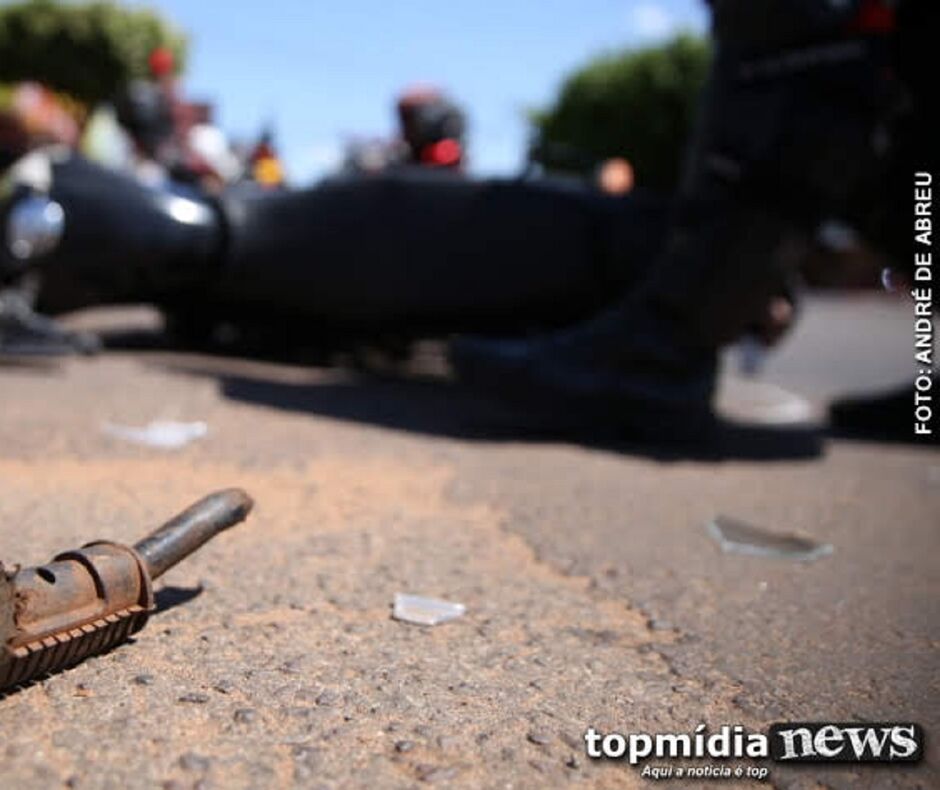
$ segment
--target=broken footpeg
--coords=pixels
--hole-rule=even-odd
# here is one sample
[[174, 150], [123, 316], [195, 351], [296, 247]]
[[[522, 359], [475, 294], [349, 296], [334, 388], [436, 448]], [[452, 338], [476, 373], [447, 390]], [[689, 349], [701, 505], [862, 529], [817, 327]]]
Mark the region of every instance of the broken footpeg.
[[60, 554], [49, 564], [8, 573], [0, 562], [0, 690], [73, 666], [88, 657], [108, 650], [143, 628], [154, 608], [153, 580], [222, 531], [243, 521], [254, 504], [245, 492], [231, 488], [205, 497], [132, 547], [106, 541], [92, 542], [79, 549]]

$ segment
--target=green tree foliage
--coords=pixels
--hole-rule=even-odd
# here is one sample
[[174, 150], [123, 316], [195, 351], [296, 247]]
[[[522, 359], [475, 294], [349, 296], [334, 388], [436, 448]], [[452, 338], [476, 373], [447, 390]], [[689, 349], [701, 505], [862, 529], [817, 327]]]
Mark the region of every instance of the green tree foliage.
[[65, 3], [52, 0], [30, 0], [0, 6], [0, 81], [37, 80], [90, 104], [111, 97], [130, 80], [148, 74], [148, 56], [158, 46], [168, 46], [174, 54], [177, 71], [182, 68], [186, 39], [151, 10], [120, 7], [111, 2]]
[[709, 60], [709, 46], [705, 40], [684, 33], [662, 45], [638, 50], [603, 55], [569, 76], [552, 106], [532, 116], [536, 134], [536, 158], [550, 168], [570, 170], [612, 156], [624, 156], [633, 164], [638, 184], [665, 190], [673, 189], [677, 182], [685, 145], [695, 118], [698, 95], [706, 76]]

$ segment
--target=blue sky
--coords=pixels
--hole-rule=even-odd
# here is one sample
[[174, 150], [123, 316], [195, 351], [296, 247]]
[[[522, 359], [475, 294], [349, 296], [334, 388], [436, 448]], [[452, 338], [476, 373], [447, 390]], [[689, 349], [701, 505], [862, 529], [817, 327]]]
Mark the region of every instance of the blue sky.
[[188, 95], [214, 101], [220, 126], [234, 136], [253, 137], [264, 122], [271, 120], [292, 181], [304, 183], [334, 168], [347, 138], [388, 136], [394, 129], [393, 98], [402, 87], [417, 82], [439, 84], [464, 106], [470, 118], [470, 156], [473, 170], [480, 173], [513, 173], [521, 163], [527, 137], [524, 109], [548, 103], [566, 73], [597, 52], [657, 41], [682, 28], [703, 31], [707, 20], [701, 0], [364, 0], [153, 0], [134, 4], [155, 7], [191, 36], [190, 59], [185, 84]]

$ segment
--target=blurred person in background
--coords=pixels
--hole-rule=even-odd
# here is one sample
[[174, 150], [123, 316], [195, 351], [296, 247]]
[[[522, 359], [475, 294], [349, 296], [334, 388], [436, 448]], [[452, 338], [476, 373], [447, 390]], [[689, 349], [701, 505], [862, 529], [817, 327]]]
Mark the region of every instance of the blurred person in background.
[[[617, 307], [574, 327], [536, 338], [463, 338], [454, 343], [453, 359], [460, 377], [501, 398], [540, 408], [548, 422], [581, 427], [626, 429], [631, 434], [688, 438], [707, 434], [715, 423], [711, 406], [718, 349], [745, 334], [776, 340], [794, 317], [792, 282], [818, 249], [817, 232], [826, 222], [847, 226], [902, 268], [911, 262], [910, 205], [914, 170], [934, 167], [938, 137], [928, 131], [926, 59], [936, 27], [936, 5], [923, 0], [858, 0], [835, 3], [824, 0], [712, 0], [714, 57], [664, 253], [639, 285], [628, 292]], [[905, 428], [910, 435], [913, 392], [904, 395]]]
[[0, 85], [0, 172], [30, 150], [43, 145], [59, 145], [72, 146], [77, 143], [86, 109], [82, 104], [62, 93], [56, 92], [36, 82], [19, 82], [9, 85]]
[[461, 169], [465, 164], [465, 141], [466, 123], [464, 114], [455, 103], [437, 89], [429, 86], [413, 86], [404, 92], [397, 101], [397, 112], [401, 133], [401, 138], [406, 148], [404, 159], [408, 163], [431, 167]]
[[265, 189], [272, 189], [284, 187], [286, 183], [283, 165], [276, 151], [274, 143], [274, 134], [272, 128], [265, 128], [257, 142], [248, 155], [248, 172], [250, 179]]
[[399, 95], [395, 103], [395, 115], [399, 133], [395, 140], [367, 139], [354, 140], [347, 147], [344, 170], [347, 174], [374, 175], [393, 168], [412, 167], [425, 167], [454, 173], [463, 172], [466, 165], [466, 121], [464, 112], [437, 87], [417, 85], [408, 88]]
[[136, 79], [130, 82], [115, 99], [115, 107], [118, 121], [130, 136], [134, 147], [139, 171], [144, 177], [159, 180], [159, 174], [148, 176], [146, 169], [149, 165], [153, 167], [173, 168], [182, 159], [183, 131], [181, 127], [182, 120], [173, 68], [173, 56], [166, 48], [157, 48], [150, 53], [148, 64], [150, 72], [147, 79]]
[[[212, 192], [217, 192], [240, 177], [244, 170], [222, 131], [211, 122], [211, 107], [206, 104], [184, 101], [175, 74], [173, 53], [166, 47], [156, 47], [148, 58], [149, 78], [132, 80], [115, 100], [117, 120], [132, 140], [135, 156], [132, 167], [137, 176], [148, 183], [159, 184], [169, 179], [184, 183], [195, 184]], [[264, 185], [283, 183], [283, 174], [278, 168], [273, 182], [274, 167], [263, 167]], [[249, 163], [250, 173], [257, 174], [257, 164], [253, 158]], [[255, 153], [264, 145], [273, 152], [269, 141], [262, 140]], [[277, 158], [270, 154], [268, 158], [279, 168]]]

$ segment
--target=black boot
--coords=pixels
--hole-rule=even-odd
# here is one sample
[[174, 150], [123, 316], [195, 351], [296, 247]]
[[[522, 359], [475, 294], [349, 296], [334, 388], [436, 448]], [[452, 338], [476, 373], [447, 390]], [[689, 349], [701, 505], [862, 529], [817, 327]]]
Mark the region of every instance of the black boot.
[[[460, 379], [525, 408], [525, 427], [611, 433], [631, 438], [697, 442], [709, 438], [717, 423], [710, 407], [716, 380], [718, 348], [746, 327], [759, 325], [768, 301], [783, 291], [800, 244], [790, 224], [763, 213], [725, 204], [721, 209], [688, 213], [677, 225], [664, 260], [646, 285], [625, 298], [619, 306], [575, 327], [529, 339], [458, 338], [451, 345], [451, 360]], [[728, 287], [715, 289], [702, 280], [710, 272], [721, 271]], [[741, 226], [754, 234], [740, 234]], [[764, 266], [752, 266], [755, 258]]]
[[[522, 430], [604, 433], [640, 438], [704, 439], [715, 424], [710, 406], [715, 380], [715, 355], [707, 351], [692, 353], [674, 340], [672, 327], [650, 316], [626, 320], [624, 310], [612, 311], [576, 328], [535, 339], [507, 339], [461, 338], [453, 342], [450, 357], [460, 379], [524, 409], [525, 416], [516, 426]], [[617, 342], [629, 336], [630, 342]]]
[[[731, 10], [737, 0], [717, 3], [715, 58], [667, 249], [647, 279], [614, 310], [571, 329], [530, 340], [457, 339], [452, 345], [452, 360], [459, 379], [503, 398], [525, 403], [527, 413], [539, 411], [539, 423], [555, 421], [560, 427], [612, 429], [639, 438], [700, 439], [714, 423], [710, 406], [718, 348], [761, 323], [773, 299], [789, 290], [808, 243], [813, 223], [828, 217], [851, 217], [859, 195], [866, 195], [883, 171], [872, 133], [885, 111], [879, 86], [881, 59], [869, 40], [842, 34], [844, 13], [820, 13], [821, 4], [804, 3], [805, 24], [785, 27], [786, 37], [818, 33], [810, 46], [780, 51], [798, 42], [787, 39], [750, 45]], [[779, 0], [760, 0], [771, 11], [791, 13], [796, 8]], [[767, 31], [756, 15], [751, 17], [762, 36]], [[832, 42], [818, 42], [825, 35], [835, 36]]]

